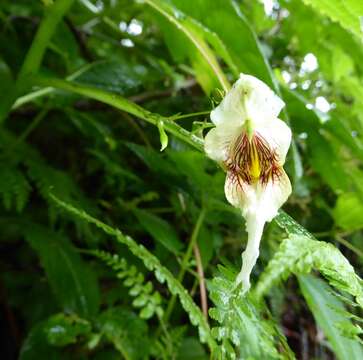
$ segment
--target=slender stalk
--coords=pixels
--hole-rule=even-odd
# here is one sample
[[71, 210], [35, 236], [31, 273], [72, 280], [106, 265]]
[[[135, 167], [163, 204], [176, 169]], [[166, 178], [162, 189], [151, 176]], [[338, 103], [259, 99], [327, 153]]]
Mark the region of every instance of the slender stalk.
[[[200, 229], [204, 221], [206, 213], [206, 210], [203, 208], [200, 213], [192, 233], [190, 241], [186, 252], [184, 256], [181, 264], [181, 268], [178, 275], [178, 280], [181, 284], [183, 280], [188, 267], [188, 264], [190, 259], [200, 231]], [[175, 305], [176, 299], [176, 295], [173, 295], [169, 303], [166, 311], [164, 317], [164, 322], [168, 322], [169, 319]]]
[[36, 77], [34, 79], [36, 84], [47, 87], [51, 87], [71, 92], [91, 98], [102, 102], [124, 111], [146, 121], [147, 122], [157, 126], [160, 121], [163, 121], [165, 130], [182, 140], [188, 143], [199, 150], [203, 150], [203, 140], [183, 128], [170, 119], [157, 114], [153, 113], [130, 101], [117, 94], [112, 93], [102, 90], [84, 85], [64, 80], [52, 78]]
[[208, 111], [202, 111], [193, 113], [177, 115], [171, 117], [172, 120], [177, 120], [186, 118], [195, 117], [203, 115], [208, 115], [210, 114], [210, 110], [206, 110]]
[[200, 292], [201, 304], [202, 309], [203, 313], [207, 320], [208, 322], [208, 306], [207, 293], [205, 284], [205, 280], [203, 267], [200, 253], [199, 248], [197, 243], [196, 243], [193, 248], [195, 259], [196, 259], [198, 276]]
[[335, 238], [336, 242], [337, 241], [349, 249], [353, 252], [358, 256], [362, 258], [363, 258], [363, 252], [353, 245], [348, 241], [341, 236], [342, 235], [336, 234], [334, 238]]

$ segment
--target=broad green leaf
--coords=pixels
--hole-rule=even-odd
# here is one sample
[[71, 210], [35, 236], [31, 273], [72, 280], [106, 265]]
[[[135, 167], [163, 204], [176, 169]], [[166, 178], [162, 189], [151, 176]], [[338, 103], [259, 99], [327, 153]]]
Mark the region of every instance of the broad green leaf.
[[[149, 5], [163, 16], [184, 35], [177, 37], [180, 46], [178, 54], [184, 57], [186, 55], [190, 56], [192, 60], [199, 70], [204, 68], [207, 69], [206, 64], [213, 73], [208, 72], [198, 71], [196, 75], [204, 89], [209, 94], [215, 87], [214, 77], [218, 80], [223, 89], [227, 91], [230, 87], [229, 83], [208, 43], [207, 39], [214, 42], [218, 41], [217, 45], [217, 49], [223, 49], [223, 45], [218, 40], [217, 35], [212, 35], [197, 22], [163, 0], [145, 0]], [[166, 32], [166, 39], [169, 39], [170, 47], [173, 47], [177, 43], [175, 38], [171, 37], [171, 33]], [[190, 51], [190, 46], [183, 44], [186, 41], [179, 41], [185, 36], [191, 42], [194, 51]], [[225, 51], [223, 55], [228, 55]]]
[[303, 0], [305, 4], [312, 6], [315, 10], [328, 17], [332, 20], [337, 22], [343, 27], [352, 33], [356, 36], [361, 40], [363, 35], [361, 27], [360, 19], [363, 15], [363, 4], [361, 0], [333, 0], [335, 1], [327, 0]]
[[177, 254], [183, 248], [183, 244], [180, 240], [174, 228], [167, 222], [163, 219], [147, 211], [139, 209], [132, 209], [135, 215], [140, 223], [153, 238], [155, 241], [159, 242], [167, 249], [175, 254]]
[[309, 307], [312, 312], [317, 323], [328, 339], [336, 355], [339, 360], [344, 360], [348, 359], [353, 360], [358, 360], [363, 358], [363, 352], [361, 344], [358, 342], [347, 338], [342, 335], [337, 326], [341, 323], [345, 322], [349, 322], [351, 321], [336, 310], [345, 311], [343, 304], [330, 292], [332, 291], [328, 285], [321, 280], [311, 275], [300, 275], [298, 278], [300, 287]]
[[345, 230], [352, 231], [357, 230], [363, 228], [363, 201], [361, 197], [358, 193], [349, 192], [339, 195], [334, 209], [333, 210], [333, 214], [335, 222], [338, 226]]
[[198, 20], [207, 28], [218, 36], [222, 42], [232, 61], [234, 68], [230, 66], [231, 70], [235, 76], [240, 72], [244, 72], [256, 76], [269, 84], [273, 89], [276, 85], [273, 80], [273, 75], [266, 59], [262, 51], [256, 35], [253, 31], [246, 18], [239, 9], [237, 5], [235, 7], [232, 1], [228, 0], [216, 0], [210, 1], [198, 0], [192, 1], [176, 0], [172, 0], [172, 3], [183, 12]]
[[26, 227], [25, 235], [26, 239], [37, 253], [47, 276], [50, 285], [59, 303], [65, 311], [71, 312], [75, 312], [81, 316], [88, 317], [96, 314], [99, 306], [99, 292], [97, 280], [94, 274], [88, 266], [82, 260], [76, 250], [66, 238], [45, 228], [32, 226]]
[[89, 65], [78, 75], [73, 77], [74, 81], [84, 84], [94, 86], [100, 89], [117, 93], [124, 96], [128, 96], [142, 91], [142, 88], [147, 86], [150, 80], [147, 68], [141, 65], [134, 66], [125, 60], [120, 59], [120, 61], [110, 60], [112, 61], [107, 60], [95, 62]]

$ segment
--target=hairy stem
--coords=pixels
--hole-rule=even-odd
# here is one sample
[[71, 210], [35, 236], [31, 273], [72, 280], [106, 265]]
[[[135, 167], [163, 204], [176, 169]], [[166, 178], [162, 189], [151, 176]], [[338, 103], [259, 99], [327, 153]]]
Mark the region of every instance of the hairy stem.
[[71, 92], [91, 98], [102, 102], [124, 111], [146, 121], [147, 122], [157, 126], [160, 121], [163, 121], [165, 130], [171, 133], [178, 138], [188, 143], [199, 150], [203, 150], [203, 140], [183, 128], [168, 118], [151, 112], [128, 100], [120, 95], [84, 85], [60, 79], [37, 77], [35, 79], [35, 83], [46, 87], [51, 87]]

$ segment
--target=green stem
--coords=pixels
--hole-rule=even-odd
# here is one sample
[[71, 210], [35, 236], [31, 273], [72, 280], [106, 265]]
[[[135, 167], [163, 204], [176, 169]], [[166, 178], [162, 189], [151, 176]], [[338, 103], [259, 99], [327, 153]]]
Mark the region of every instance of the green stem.
[[[51, 87], [48, 87], [37, 90], [36, 90], [22, 96], [18, 97], [12, 107], [12, 110], [15, 110], [23, 105], [36, 99], [50, 94], [54, 92], [56, 90], [55, 89]], [[65, 79], [70, 81], [74, 80], [85, 72], [92, 68], [93, 65], [94, 64], [90, 63], [83, 66], [79, 69], [68, 76]]]
[[58, 24], [64, 15], [70, 8], [74, 0], [58, 0], [49, 8], [38, 29], [23, 63], [18, 76], [18, 81], [22, 82], [27, 80], [26, 78], [31, 75], [37, 73], [42, 61], [45, 52], [51, 38]]
[[178, 120], [186, 118], [195, 117], [203, 115], [209, 115], [211, 111], [209, 110], [207, 111], [203, 111], [192, 113], [187, 114], [177, 115], [170, 117], [170, 119], [175, 120], [173, 121]]
[[178, 138], [188, 143], [199, 150], [203, 150], [203, 140], [183, 128], [170, 119], [151, 112], [128, 100], [117, 94], [104, 91], [99, 89], [60, 79], [37, 77], [35, 80], [35, 84], [47, 87], [52, 87], [71, 92], [97, 100], [110, 105], [144, 120], [156, 126], [158, 125], [159, 121], [163, 121], [164, 124], [164, 128]]
[[30, 77], [38, 72], [40, 66], [45, 52], [51, 38], [58, 24], [64, 15], [70, 8], [74, 0], [57, 0], [54, 4], [49, 7], [37, 31], [30, 47], [28, 51], [18, 74], [14, 90], [2, 99], [2, 104], [0, 104], [0, 125], [4, 120], [11, 109], [14, 102], [20, 94], [26, 90]]
[[[181, 264], [181, 268], [177, 279], [181, 284], [183, 280], [188, 267], [189, 262], [200, 231], [200, 229], [204, 221], [206, 213], [206, 210], [203, 208], [200, 213], [192, 233], [190, 241], [188, 247]], [[164, 318], [165, 323], [167, 323], [175, 305], [176, 299], [176, 295], [173, 295], [168, 305], [167, 309], [165, 313]]]
[[338, 234], [336, 234], [334, 238], [335, 238], [336, 242], [337, 241], [349, 249], [353, 252], [358, 256], [361, 258], [363, 258], [363, 252], [357, 248], [352, 244], [348, 241]]

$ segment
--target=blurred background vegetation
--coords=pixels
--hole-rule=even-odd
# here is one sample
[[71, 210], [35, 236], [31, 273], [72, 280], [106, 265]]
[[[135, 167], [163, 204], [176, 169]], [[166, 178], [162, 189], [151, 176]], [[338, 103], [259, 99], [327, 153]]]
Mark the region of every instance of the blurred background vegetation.
[[[361, 275], [363, 263], [363, 137], [363, 38], [362, 27], [363, 3], [359, 0], [144, 0], [0, 0], [0, 305], [1, 359], [89, 359], [100, 360], [127, 359], [362, 359], [361, 330], [363, 298]], [[293, 184], [293, 194], [276, 219], [266, 227], [250, 294], [244, 298], [232, 286], [241, 262], [240, 254], [247, 242], [243, 219], [225, 200], [223, 188], [225, 174], [203, 154], [202, 138], [210, 127], [209, 112], [223, 97], [222, 82], [234, 82], [241, 71], [259, 77], [284, 99], [287, 108], [281, 116], [292, 128], [294, 137], [286, 167]]]

